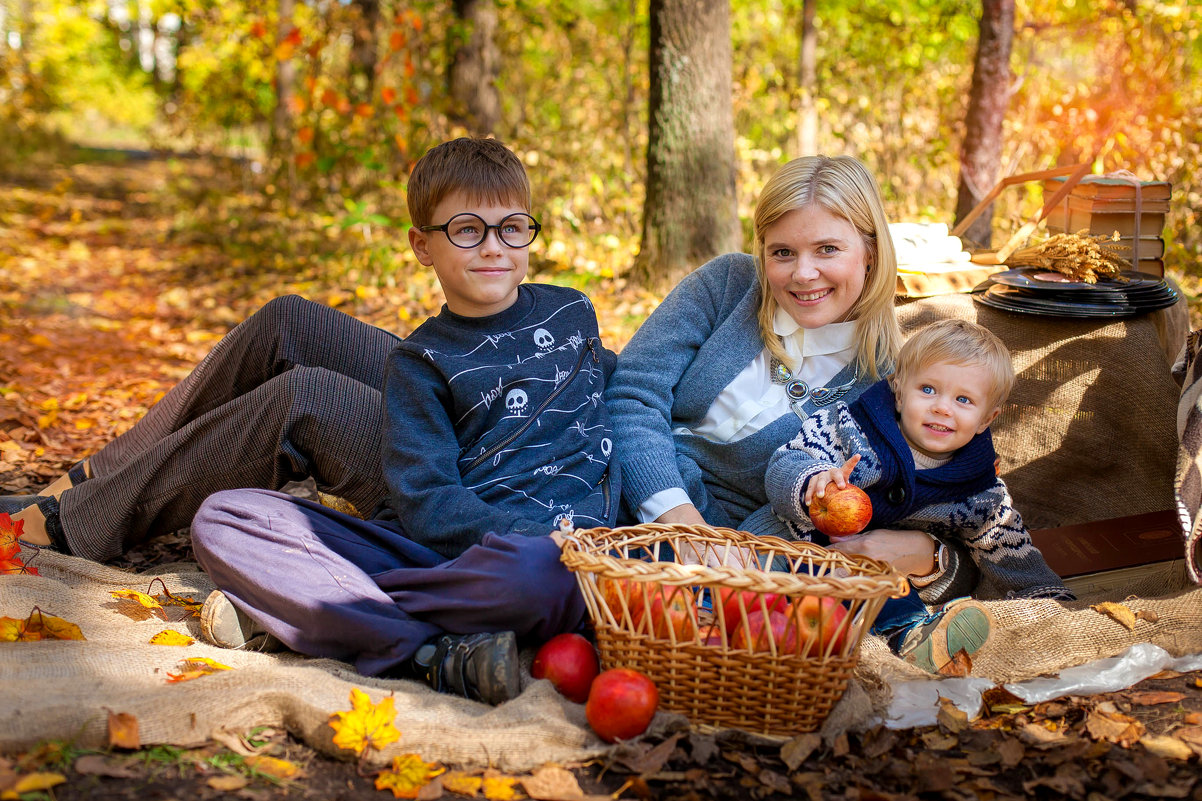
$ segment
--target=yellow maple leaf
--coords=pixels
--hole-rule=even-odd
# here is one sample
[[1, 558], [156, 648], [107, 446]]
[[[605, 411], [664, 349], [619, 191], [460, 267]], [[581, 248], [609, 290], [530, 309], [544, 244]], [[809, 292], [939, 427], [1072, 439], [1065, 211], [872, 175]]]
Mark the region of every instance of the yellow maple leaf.
[[483, 796], [491, 801], [511, 801], [519, 797], [517, 787], [518, 779], [514, 777], [492, 773], [486, 773], [483, 778]]
[[122, 588], [114, 591], [110, 591], [110, 595], [114, 598], [121, 600], [131, 600], [135, 601], [143, 607], [153, 612], [157, 611], [164, 620], [166, 620], [166, 613], [159, 601], [147, 594], [136, 590]]
[[418, 794], [432, 779], [446, 770], [435, 763], [426, 763], [418, 754], [402, 754], [394, 757], [391, 767], [381, 772], [374, 781], [377, 790], [391, 790], [396, 798], [415, 799]]
[[177, 674], [168, 673], [167, 683], [179, 683], [188, 681], [220, 671], [231, 670], [232, 668], [209, 658], [201, 657], [195, 657], [181, 660], [177, 665], [181, 672]]
[[160, 632], [153, 636], [149, 641], [150, 644], [169, 646], [188, 646], [196, 642], [193, 638], [180, 632], [168, 629]]
[[79, 626], [61, 618], [43, 613], [39, 607], [34, 607], [27, 619], [0, 617], [0, 642], [26, 642], [46, 640], [85, 640]]
[[475, 797], [482, 788], [483, 781], [482, 777], [468, 774], [462, 771], [451, 771], [442, 776], [442, 787], [450, 792], [471, 797]]
[[380, 750], [390, 743], [400, 740], [400, 733], [393, 724], [396, 716], [393, 696], [388, 696], [378, 704], [373, 704], [368, 694], [352, 686], [350, 693], [351, 710], [333, 712], [327, 724], [336, 731], [332, 742], [340, 748], [354, 751], [358, 755], [362, 755], [368, 746]]

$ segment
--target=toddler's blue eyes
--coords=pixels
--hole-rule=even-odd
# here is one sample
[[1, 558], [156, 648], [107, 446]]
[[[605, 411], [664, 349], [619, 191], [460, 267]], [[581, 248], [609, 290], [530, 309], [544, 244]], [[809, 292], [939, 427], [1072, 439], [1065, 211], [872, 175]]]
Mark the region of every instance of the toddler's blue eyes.
[[934, 389], [929, 386], [924, 386], [919, 390], [925, 394], [934, 394]]

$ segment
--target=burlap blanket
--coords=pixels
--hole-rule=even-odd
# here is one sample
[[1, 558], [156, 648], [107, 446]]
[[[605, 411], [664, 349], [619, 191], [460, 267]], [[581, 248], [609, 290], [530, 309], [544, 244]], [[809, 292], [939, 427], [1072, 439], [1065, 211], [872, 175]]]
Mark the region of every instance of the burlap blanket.
[[[435, 693], [417, 682], [363, 678], [346, 664], [285, 654], [259, 654], [220, 649], [200, 642], [184, 647], [149, 644], [152, 637], [167, 628], [198, 638], [199, 621], [180, 608], [168, 607], [167, 622], [156, 614], [142, 614], [136, 602], [112, 598], [111, 591], [125, 588], [162, 593], [149, 575], [126, 572], [77, 558], [42, 551], [34, 562], [42, 574], [0, 576], [0, 616], [25, 619], [35, 607], [79, 625], [86, 640], [0, 644], [0, 751], [20, 750], [45, 739], [68, 739], [87, 747], [105, 746], [108, 711], [131, 713], [139, 719], [142, 742], [197, 746], [219, 728], [241, 731], [255, 725], [281, 726], [321, 752], [348, 757], [333, 746], [329, 715], [348, 708], [351, 687], [363, 688], [375, 701], [392, 694], [402, 739], [374, 757], [377, 764], [406, 751], [461, 767], [492, 765], [515, 772], [546, 763], [585, 760], [607, 749], [587, 728], [582, 707], [560, 698], [546, 681], [529, 680], [520, 698], [495, 708]], [[973, 674], [999, 681], [1019, 681], [1118, 653], [1138, 642], [1153, 642], [1175, 655], [1202, 652], [1202, 587], [1127, 603], [1132, 608], [1156, 613], [1157, 622], [1138, 621], [1133, 631], [1090, 609], [1088, 600], [1075, 603], [1009, 601], [990, 604], [1000, 627], [975, 660]], [[930, 677], [892, 656], [881, 639], [866, 639], [855, 680], [823, 730], [827, 736], [863, 725], [886, 712], [890, 682]], [[183, 568], [157, 576], [173, 595], [203, 599], [213, 586], [203, 572]], [[233, 668], [182, 683], [169, 683], [183, 658], [207, 657]], [[677, 725], [680, 717], [660, 715], [656, 726]]]
[[[83, 746], [104, 745], [108, 711], [133, 713], [139, 720], [143, 742], [199, 745], [217, 728], [243, 729], [258, 723], [284, 727], [320, 751], [334, 754], [329, 714], [349, 708], [349, 689], [363, 687], [374, 700], [393, 694], [402, 738], [377, 756], [379, 763], [406, 751], [462, 768], [491, 764], [506, 770], [525, 770], [548, 761], [566, 762], [594, 757], [606, 748], [587, 728], [582, 707], [561, 699], [546, 682], [530, 682], [520, 698], [496, 708], [440, 695], [413, 682], [366, 679], [339, 662], [222, 650], [198, 642], [183, 648], [149, 644], [151, 637], [166, 628], [198, 636], [198, 621], [173, 608], [169, 622], [148, 615], [137, 621], [125, 615], [131, 603], [114, 600], [109, 591], [124, 588], [148, 591], [151, 578], [44, 551], [35, 560], [42, 576], [0, 576], [0, 616], [25, 619], [35, 607], [78, 624], [87, 640], [0, 644], [0, 751], [19, 749], [49, 738], [71, 739]], [[1177, 486], [1188, 530], [1196, 543], [1202, 487], [1202, 404], [1193, 414], [1194, 435], [1183, 448], [1174, 425], [1179, 401], [1187, 413], [1202, 401], [1202, 364], [1195, 368], [1187, 401], [1169, 374], [1170, 355], [1181, 347], [1183, 309], [1122, 321], [1053, 320], [1005, 313], [975, 305], [965, 294], [913, 301], [898, 308], [905, 329], [946, 316], [977, 320], [999, 334], [1010, 346], [1020, 380], [994, 431], [1004, 475], [1029, 526], [1052, 527], [1173, 508], [1175, 465], [1199, 471]], [[973, 674], [1001, 682], [1020, 681], [1121, 653], [1137, 642], [1154, 643], [1175, 656], [1202, 652], [1202, 589], [1153, 574], [1140, 586], [1127, 586], [1110, 598], [1146, 614], [1129, 628], [1090, 608], [1099, 597], [1066, 604], [1049, 601], [1003, 601], [990, 604], [998, 624], [990, 640], [974, 659]], [[885, 715], [891, 683], [928, 677], [892, 656], [879, 638], [865, 640], [856, 678], [823, 729], [826, 736]], [[160, 576], [169, 592], [202, 600], [213, 586], [194, 566]], [[183, 683], [168, 683], [182, 658], [206, 656], [234, 668]], [[672, 725], [672, 717], [658, 716], [656, 725]], [[752, 703], [757, 688], [746, 688]]]

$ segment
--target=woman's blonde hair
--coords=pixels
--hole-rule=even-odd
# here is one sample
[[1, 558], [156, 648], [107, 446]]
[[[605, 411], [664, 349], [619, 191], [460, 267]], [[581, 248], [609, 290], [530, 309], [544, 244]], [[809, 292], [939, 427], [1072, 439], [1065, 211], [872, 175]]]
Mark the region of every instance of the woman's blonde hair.
[[983, 368], [990, 378], [990, 396], [985, 399], [989, 410], [1001, 407], [1012, 390], [1016, 379], [1010, 352], [1000, 338], [980, 325], [957, 319], [949, 319], [936, 322], [923, 327], [909, 337], [901, 347], [891, 382], [896, 389], [905, 383], [911, 375], [926, 367], [940, 363]]
[[877, 182], [861, 162], [849, 156], [831, 157], [819, 155], [798, 158], [785, 164], [769, 179], [759, 197], [754, 214], [754, 251], [761, 294], [761, 302], [758, 317], [761, 335], [770, 353], [783, 363], [790, 363], [773, 325], [778, 306], [768, 284], [765, 267], [765, 234], [770, 226], [789, 212], [814, 204], [847, 221], [861, 234], [868, 257], [868, 273], [860, 296], [850, 311], [849, 318], [856, 321], [857, 359], [860, 371], [875, 379], [880, 378], [879, 362], [892, 363], [898, 351], [901, 335], [894, 308], [897, 279], [896, 257]]

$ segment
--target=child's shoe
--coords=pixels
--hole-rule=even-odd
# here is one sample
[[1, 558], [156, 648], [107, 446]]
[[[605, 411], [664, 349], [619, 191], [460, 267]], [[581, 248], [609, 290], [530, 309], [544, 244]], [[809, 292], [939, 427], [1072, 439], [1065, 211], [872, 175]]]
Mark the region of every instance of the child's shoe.
[[249, 617], [237, 609], [221, 590], [214, 590], [203, 603], [200, 616], [201, 620], [201, 636], [205, 641], [223, 648], [263, 652], [275, 652], [286, 650], [286, 646]]
[[67, 546], [59, 515], [59, 501], [55, 497], [38, 495], [7, 495], [0, 497], [0, 513], [14, 514], [30, 507], [36, 507], [44, 519], [44, 526], [46, 534], [50, 541], [50, 548], [69, 555], [70, 551]]
[[949, 601], [934, 618], [910, 632], [900, 650], [900, 656], [907, 661], [932, 673], [938, 673], [940, 668], [950, 662], [955, 654], [962, 650], [971, 657], [985, 644], [989, 636], [993, 622], [992, 616], [982, 604], [974, 600], [966, 598]]
[[515, 634], [510, 631], [495, 633], [445, 634], [433, 639], [421, 646], [408, 668], [414, 677], [425, 681], [437, 691], [461, 696], [493, 705], [499, 704], [517, 697], [520, 692], [520, 666]]

